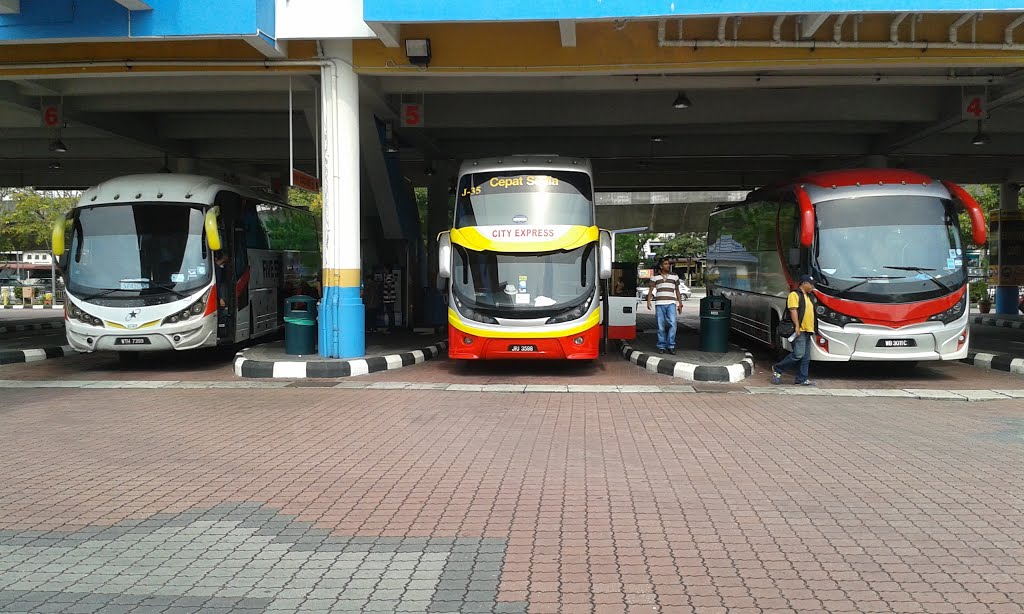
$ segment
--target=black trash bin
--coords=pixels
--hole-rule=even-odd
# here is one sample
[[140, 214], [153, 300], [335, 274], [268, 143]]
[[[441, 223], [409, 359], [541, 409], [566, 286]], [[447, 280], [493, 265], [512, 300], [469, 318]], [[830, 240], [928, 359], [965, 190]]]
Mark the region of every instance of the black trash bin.
[[317, 337], [317, 300], [311, 296], [300, 295], [286, 298], [284, 307], [285, 345], [285, 352], [289, 355], [306, 355], [315, 353]]
[[723, 296], [707, 296], [700, 300], [700, 351], [724, 353], [728, 351], [728, 341], [731, 313], [731, 301]]

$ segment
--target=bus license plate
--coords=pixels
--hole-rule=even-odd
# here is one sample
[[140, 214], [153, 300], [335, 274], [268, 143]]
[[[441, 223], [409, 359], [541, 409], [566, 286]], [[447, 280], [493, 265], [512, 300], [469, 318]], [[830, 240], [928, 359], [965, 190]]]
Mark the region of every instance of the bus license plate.
[[883, 339], [878, 341], [875, 347], [895, 348], [912, 347], [916, 347], [916, 341], [913, 339]]
[[127, 345], [131, 346], [136, 345], [147, 345], [151, 344], [150, 338], [145, 337], [119, 337], [114, 340], [114, 345]]
[[536, 345], [511, 345], [507, 348], [509, 352], [536, 352]]

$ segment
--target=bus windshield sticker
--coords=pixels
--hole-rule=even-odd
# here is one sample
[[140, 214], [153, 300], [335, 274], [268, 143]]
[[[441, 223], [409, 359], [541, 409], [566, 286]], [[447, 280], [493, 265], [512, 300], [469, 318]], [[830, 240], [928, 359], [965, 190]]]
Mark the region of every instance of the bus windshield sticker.
[[181, 283], [185, 281], [186, 277], [184, 273], [175, 273], [171, 274], [170, 278], [173, 283]]
[[530, 295], [525, 293], [516, 294], [515, 304], [519, 305], [523, 304], [528, 305], [530, 304]]
[[150, 288], [150, 280], [146, 279], [121, 279], [121, 290], [145, 290]]
[[527, 216], [522, 214], [518, 214], [512, 217], [512, 221], [517, 224], [526, 224], [528, 220]]
[[951, 270], [955, 268], [955, 259], [953, 258], [948, 258], [946, 262], [946, 269], [950, 269]]
[[201, 264], [197, 266], [197, 271], [199, 275], [205, 275], [206, 273], [206, 266], [205, 264]]

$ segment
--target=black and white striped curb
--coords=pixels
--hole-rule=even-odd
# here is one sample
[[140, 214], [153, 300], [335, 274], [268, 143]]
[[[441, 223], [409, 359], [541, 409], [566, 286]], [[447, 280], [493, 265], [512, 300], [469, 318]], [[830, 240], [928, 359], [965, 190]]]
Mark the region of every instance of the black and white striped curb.
[[78, 354], [79, 353], [70, 346], [65, 346], [20, 350], [0, 350], [0, 365], [25, 363]]
[[1020, 319], [985, 316], [975, 316], [972, 320], [974, 324], [995, 327], [1015, 329], [1024, 329], [1024, 320]]
[[32, 331], [37, 330], [60, 329], [64, 328], [65, 324], [63, 320], [59, 320], [61, 321], [8, 325], [0, 326], [0, 334], [4, 334], [18, 332]]
[[63, 309], [63, 304], [57, 304], [53, 305], [33, 305], [29, 306], [23, 305], [2, 305], [3, 309]]
[[[182, 381], [174, 380], [0, 380], [0, 389], [46, 389], [61, 388], [84, 389], [167, 389], [171, 390], [192, 389], [307, 389], [396, 390], [471, 393], [529, 394], [574, 393], [634, 394], [641, 393], [674, 394], [702, 394], [710, 391], [696, 389], [690, 385], [597, 385], [503, 384], [461, 384], [437, 382], [366, 381], [354, 380], [341, 382], [321, 381], [304, 382], [273, 380]], [[985, 389], [963, 390], [917, 389], [833, 389], [783, 385], [762, 387], [748, 386], [730, 389], [720, 388], [712, 393], [719, 394], [842, 397], [864, 399], [912, 399], [932, 401], [987, 401], [1024, 399], [1024, 389]]]
[[355, 376], [381, 371], [396, 369], [420, 363], [447, 353], [447, 341], [441, 341], [424, 348], [395, 354], [357, 359], [306, 362], [302, 361], [264, 361], [245, 358], [244, 351], [237, 354], [234, 360], [234, 371], [237, 376], [248, 378], [333, 378]]
[[666, 357], [649, 354], [635, 350], [627, 342], [622, 341], [620, 351], [623, 357], [637, 365], [650, 371], [683, 379], [689, 381], [720, 382], [734, 383], [741, 381], [753, 373], [753, 357], [748, 351], [740, 362], [729, 365], [710, 366], [691, 363]]
[[1024, 358], [1003, 354], [996, 354], [980, 352], [969, 352], [967, 358], [961, 359], [961, 362], [978, 367], [1024, 375]]

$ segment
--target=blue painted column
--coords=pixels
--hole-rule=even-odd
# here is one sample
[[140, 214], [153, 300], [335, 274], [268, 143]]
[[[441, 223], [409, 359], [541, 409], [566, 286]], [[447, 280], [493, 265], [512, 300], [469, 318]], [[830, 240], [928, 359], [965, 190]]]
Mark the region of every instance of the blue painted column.
[[319, 351], [321, 356], [335, 358], [357, 358], [365, 355], [365, 316], [361, 294], [359, 132], [358, 80], [351, 64], [351, 40], [333, 40], [322, 43], [328, 63], [322, 68], [323, 132], [323, 294], [320, 308]]
[[[997, 247], [997, 255], [999, 260], [996, 264], [998, 277], [1003, 278], [1003, 254], [1007, 253], [1015, 241], [1015, 237], [1009, 236], [1007, 230], [1018, 227], [1014, 220], [1010, 220], [1018, 210], [1018, 199], [1019, 187], [1015, 184], [1001, 184], [1000, 189], [1000, 202], [999, 213], [1002, 219], [999, 220], [999, 231]], [[997, 285], [994, 290], [995, 298], [995, 313], [999, 315], [1018, 315], [1019, 288], [1014, 282], [1013, 285]], [[998, 279], [1001, 284], [1017, 280], [1011, 275], [1012, 280]]]

